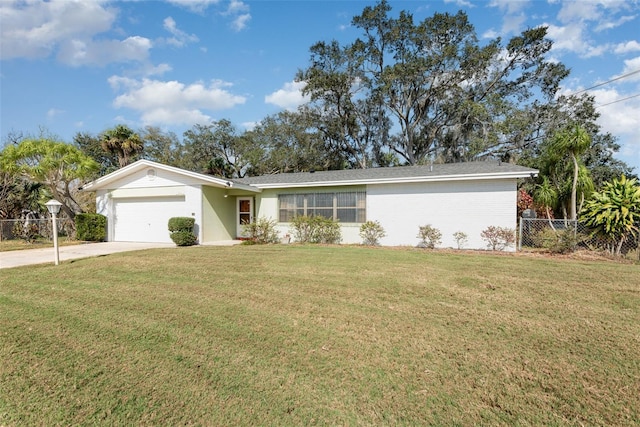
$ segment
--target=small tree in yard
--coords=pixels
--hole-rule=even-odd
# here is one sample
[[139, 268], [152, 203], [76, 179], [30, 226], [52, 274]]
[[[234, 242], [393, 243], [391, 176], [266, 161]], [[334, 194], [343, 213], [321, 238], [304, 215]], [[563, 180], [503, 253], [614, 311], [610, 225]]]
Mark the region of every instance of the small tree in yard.
[[455, 240], [456, 240], [458, 250], [459, 249], [463, 249], [464, 245], [467, 243], [468, 239], [468, 235], [462, 231], [458, 231], [453, 234]]
[[76, 146], [55, 140], [42, 138], [22, 140], [18, 145], [7, 145], [0, 154], [0, 171], [13, 176], [22, 177], [32, 182], [41, 184], [49, 190], [50, 196], [62, 203], [62, 211], [69, 218], [73, 219], [77, 213], [82, 212], [83, 207], [78, 199], [78, 187], [82, 181], [91, 177], [100, 167], [94, 160], [83, 153]]
[[490, 226], [481, 232], [481, 238], [488, 242], [488, 247], [492, 250], [503, 250], [508, 247], [514, 245], [515, 241], [515, 230], [507, 227]]
[[360, 230], [360, 236], [363, 240], [363, 244], [370, 246], [375, 246], [379, 245], [379, 240], [387, 235], [386, 234], [385, 231], [381, 224], [377, 221], [367, 221], [361, 225]]
[[419, 227], [419, 232], [417, 237], [421, 239], [419, 246], [425, 248], [433, 249], [435, 246], [441, 243], [442, 232], [429, 224], [427, 225]]

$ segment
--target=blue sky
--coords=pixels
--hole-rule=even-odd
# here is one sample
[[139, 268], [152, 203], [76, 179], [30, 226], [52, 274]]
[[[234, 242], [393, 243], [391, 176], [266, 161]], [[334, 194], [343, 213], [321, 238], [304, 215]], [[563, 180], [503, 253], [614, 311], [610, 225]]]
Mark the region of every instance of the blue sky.
[[[248, 1], [228, 0], [106, 1], [91, 0], [0, 0], [0, 135], [4, 141], [9, 132], [37, 133], [41, 127], [69, 142], [78, 131], [96, 134], [121, 122], [137, 129], [149, 124], [180, 135], [195, 124], [227, 118], [242, 131], [269, 115], [285, 109], [293, 109], [304, 101], [294, 78], [297, 70], [308, 66], [309, 47], [318, 41], [352, 42], [361, 32], [350, 26], [351, 18], [375, 1]], [[596, 97], [602, 128], [617, 136], [623, 148], [617, 157], [640, 171], [640, 71], [640, 9], [638, 0], [617, 1], [511, 0], [390, 1], [395, 16], [401, 9], [413, 13], [416, 23], [436, 12], [467, 12], [482, 41], [499, 36], [507, 39], [529, 27], [547, 24], [554, 47], [551, 56], [573, 69], [562, 89], [567, 94], [601, 85], [588, 91]]]

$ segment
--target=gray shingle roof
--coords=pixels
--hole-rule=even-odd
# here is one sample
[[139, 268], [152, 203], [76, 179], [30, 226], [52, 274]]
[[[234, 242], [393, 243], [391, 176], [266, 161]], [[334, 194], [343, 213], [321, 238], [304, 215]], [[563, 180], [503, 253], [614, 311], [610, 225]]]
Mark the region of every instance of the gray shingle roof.
[[391, 182], [395, 180], [402, 181], [417, 179], [430, 180], [440, 178], [467, 176], [502, 175], [513, 177], [526, 177], [532, 174], [537, 174], [537, 170], [507, 163], [502, 163], [495, 161], [481, 161], [475, 162], [440, 164], [435, 164], [431, 166], [408, 166], [381, 168], [359, 169], [294, 173], [285, 173], [259, 176], [233, 180], [239, 183], [259, 186], [278, 186], [309, 184], [316, 185], [323, 183], [347, 184], [352, 183], [364, 183], [380, 181]]

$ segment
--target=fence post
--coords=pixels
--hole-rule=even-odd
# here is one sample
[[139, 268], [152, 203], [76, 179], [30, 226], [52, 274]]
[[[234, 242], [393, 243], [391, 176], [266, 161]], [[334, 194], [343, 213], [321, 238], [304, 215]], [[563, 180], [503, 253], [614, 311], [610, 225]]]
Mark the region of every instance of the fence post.
[[523, 224], [523, 217], [519, 218], [519, 227], [518, 246], [518, 251], [521, 251], [522, 249], [522, 242]]

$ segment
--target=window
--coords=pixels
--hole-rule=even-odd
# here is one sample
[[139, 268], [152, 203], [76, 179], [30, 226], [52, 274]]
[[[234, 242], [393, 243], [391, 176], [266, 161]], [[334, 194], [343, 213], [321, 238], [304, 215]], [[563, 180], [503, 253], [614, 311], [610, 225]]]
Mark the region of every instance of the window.
[[344, 223], [362, 223], [366, 221], [366, 193], [362, 191], [360, 192], [320, 193], [300, 194], [283, 194], [279, 195], [279, 222], [289, 222], [296, 216], [321, 216], [334, 219]]
[[296, 194], [292, 195], [279, 195], [279, 222], [289, 222], [296, 216], [301, 216], [305, 214], [304, 207], [305, 195], [299, 195]]

